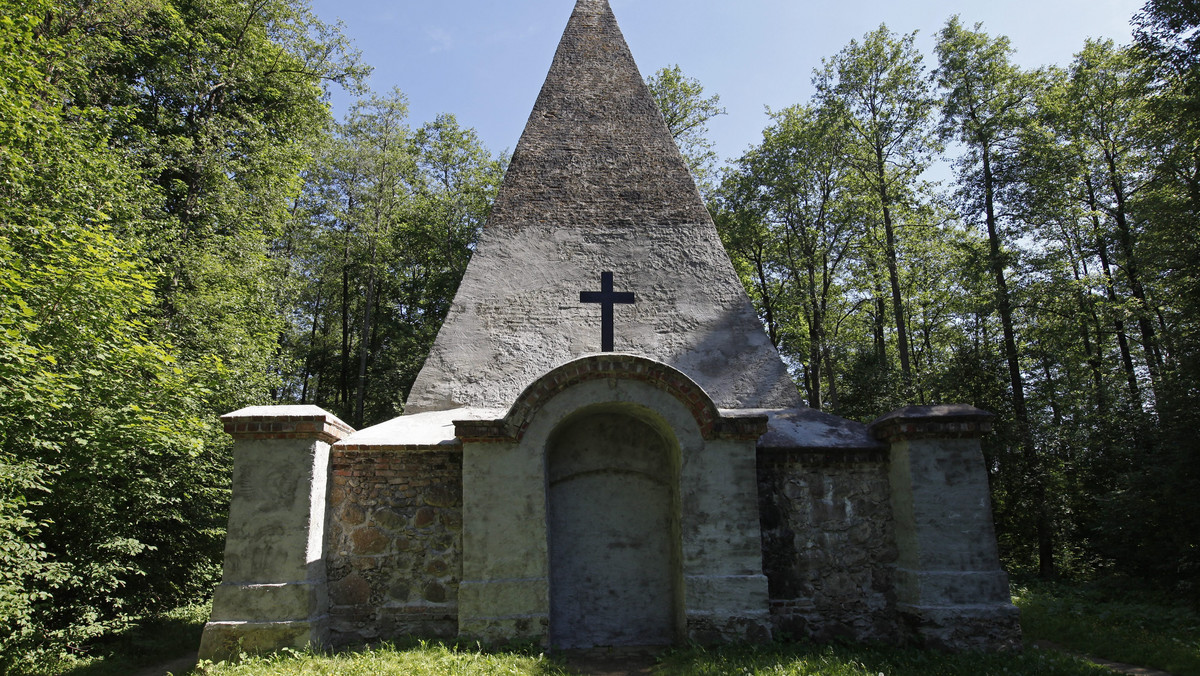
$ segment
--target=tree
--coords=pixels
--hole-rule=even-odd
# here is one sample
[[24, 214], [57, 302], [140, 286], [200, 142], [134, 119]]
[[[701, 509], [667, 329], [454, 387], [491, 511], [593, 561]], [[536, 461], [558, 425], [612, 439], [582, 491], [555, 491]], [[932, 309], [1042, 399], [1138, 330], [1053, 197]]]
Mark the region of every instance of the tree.
[[86, 72], [87, 62], [68, 48], [72, 42], [38, 32], [55, 8], [51, 2], [27, 2], [6, 13], [0, 23], [0, 66], [7, 82], [0, 95], [0, 133], [5, 161], [0, 163], [0, 527], [0, 625], [0, 665], [51, 659], [66, 645], [78, 650], [84, 640], [119, 624], [128, 614], [191, 597], [210, 584], [214, 558], [219, 556], [221, 446], [204, 446], [215, 434], [215, 420], [204, 413], [203, 400], [222, 370], [217, 363], [186, 363], [158, 331], [153, 317], [155, 274], [141, 241], [127, 233], [144, 231], [154, 194], [127, 155], [109, 146], [108, 110], [61, 106], [66, 94], [51, 74], [65, 79]]
[[823, 64], [814, 79], [817, 100], [824, 106], [840, 106], [845, 110], [854, 137], [851, 165], [874, 195], [883, 230], [883, 255], [890, 292], [892, 319], [896, 329], [897, 351], [905, 389], [911, 389], [913, 382], [907, 321], [902, 293], [896, 215], [925, 166], [936, 143], [929, 123], [934, 104], [924, 72], [921, 55], [914, 46], [915, 33], [898, 37], [882, 25], [866, 35], [861, 43], [853, 40], [843, 50]]
[[940, 62], [934, 76], [942, 93], [942, 134], [961, 143], [967, 152], [958, 162], [958, 196], [965, 217], [983, 224], [987, 234], [989, 265], [994, 285], [995, 306], [1001, 322], [1004, 354], [1007, 362], [1012, 406], [1036, 513], [1040, 574], [1046, 577], [1054, 575], [1054, 550], [1042, 468], [1038, 456], [1025, 399], [1025, 384], [1014, 325], [1013, 304], [1008, 282], [1008, 237], [1002, 232], [1001, 205], [1006, 193], [1021, 190], [1018, 182], [1022, 131], [1031, 119], [1030, 107], [1036, 82], [1010, 63], [1011, 48], [1006, 37], [990, 39], [977, 23], [973, 31], [962, 26], [957, 17], [952, 17], [941, 31], [935, 48]]
[[130, 615], [196, 598], [210, 589], [219, 568], [230, 462], [228, 441], [216, 426], [216, 416], [242, 405], [267, 401], [277, 366], [279, 262], [271, 248], [310, 147], [327, 117], [322, 82], [352, 79], [362, 71], [337, 30], [319, 23], [304, 6], [289, 0], [111, 3], [64, 0], [7, 0], [0, 14], [0, 57], [5, 86], [0, 89], [0, 268], [0, 529], [3, 533], [0, 605], [5, 611], [0, 660], [14, 659], [23, 651], [82, 650], [86, 638], [121, 625]]
[[718, 204], [723, 206], [717, 222], [750, 273], [761, 313], [776, 347], [795, 358], [802, 369], [804, 387], [810, 407], [825, 408], [827, 396], [837, 401], [830, 333], [837, 333], [833, 315], [843, 312], [842, 297], [847, 258], [859, 235], [857, 205], [850, 196], [845, 150], [849, 131], [840, 108], [822, 109], [798, 105], [770, 114], [774, 123], [763, 132], [763, 142], [746, 153], [724, 182]]
[[717, 116], [726, 114], [726, 110], [719, 106], [720, 96], [716, 94], [705, 99], [703, 86], [697, 79], [686, 76], [678, 65], [661, 68], [647, 79], [647, 85], [658, 103], [668, 128], [685, 159], [703, 196], [711, 191], [714, 168], [717, 157], [712, 143], [708, 138], [707, 122]]
[[1149, 179], [1136, 200], [1136, 210], [1145, 220], [1140, 239], [1149, 278], [1157, 288], [1159, 328], [1166, 359], [1158, 392], [1157, 412], [1163, 428], [1162, 447], [1153, 471], [1145, 476], [1146, 488], [1161, 498], [1162, 543], [1169, 544], [1171, 554], [1155, 561], [1170, 579], [1179, 579], [1179, 589], [1200, 589], [1200, 516], [1193, 497], [1200, 489], [1200, 451], [1194, 430], [1200, 422], [1194, 403], [1200, 398], [1200, 269], [1200, 244], [1194, 234], [1200, 221], [1200, 43], [1196, 29], [1200, 24], [1200, 10], [1192, 3], [1175, 0], [1149, 0], [1134, 20], [1136, 61], [1150, 85], [1150, 95], [1144, 99], [1147, 114], [1144, 128], [1149, 154]]
[[1152, 406], [1163, 362], [1154, 321], [1156, 311], [1153, 305], [1139, 248], [1140, 229], [1132, 204], [1147, 181], [1145, 166], [1148, 159], [1142, 144], [1142, 127], [1148, 83], [1137, 69], [1129, 51], [1116, 49], [1111, 41], [1088, 41], [1070, 69], [1070, 83], [1065, 94], [1070, 104], [1065, 120], [1083, 148], [1090, 196], [1098, 213], [1104, 215], [1108, 227], [1098, 233], [1098, 247], [1117, 255], [1123, 278], [1132, 299], [1131, 313], [1139, 332], [1143, 359], [1150, 376], [1149, 389]]
[[155, 0], [145, 3], [83, 3], [61, 0], [42, 22], [41, 33], [65, 40], [88, 66], [85, 75], [59, 75], [70, 106], [112, 109], [110, 142], [134, 158], [156, 190], [158, 205], [139, 233], [156, 265], [163, 269], [155, 294], [163, 329], [189, 358], [223, 357], [233, 376], [214, 392], [213, 408], [220, 414], [263, 399], [278, 382], [277, 335], [282, 326], [279, 290], [283, 268], [271, 255], [272, 242], [280, 233], [299, 185], [298, 175], [310, 160], [314, 139], [324, 132], [328, 111], [323, 95], [326, 83], [356, 88], [367, 70], [338, 28], [323, 23], [300, 0], [204, 1]]
[[353, 421], [356, 426], [381, 422], [400, 413], [403, 402], [445, 317], [503, 174], [504, 158], [492, 158], [473, 130], [461, 128], [452, 115], [442, 115], [414, 130], [408, 126], [406, 98], [397, 90], [387, 95], [360, 99], [318, 154], [318, 162], [308, 174], [305, 192], [297, 207], [285, 247], [293, 253], [294, 320], [285, 342], [300, 370], [289, 374], [278, 400], [317, 403]]

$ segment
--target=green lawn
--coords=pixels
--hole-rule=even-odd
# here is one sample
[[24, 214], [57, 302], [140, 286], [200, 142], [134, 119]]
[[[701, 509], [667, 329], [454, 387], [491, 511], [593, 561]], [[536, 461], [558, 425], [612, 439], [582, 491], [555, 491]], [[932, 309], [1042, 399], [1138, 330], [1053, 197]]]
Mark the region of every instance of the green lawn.
[[1165, 670], [1177, 676], [1200, 676], [1200, 614], [1196, 608], [1164, 599], [1148, 592], [1141, 594], [1131, 591], [1116, 594], [1112, 589], [1058, 584], [1021, 586], [1014, 589], [1014, 601], [1021, 611], [1021, 621], [1026, 641], [1048, 640], [1077, 652], [1110, 660]]
[[[847, 646], [779, 645], [761, 646], [732, 646], [712, 649], [692, 648], [676, 650], [662, 656], [653, 673], [665, 676], [728, 676], [732, 674], [763, 676], [877, 676], [882, 673], [891, 676], [965, 676], [1019, 674], [1046, 676], [1099, 676], [1110, 674], [1107, 670], [1057, 653], [1033, 650], [1018, 654], [994, 655], [947, 655], [912, 649], [903, 650]], [[236, 665], [204, 665], [198, 671], [207, 676], [327, 675], [352, 676], [391, 674], [443, 676], [458, 675], [566, 675], [574, 673], [552, 658], [532, 651], [485, 653], [476, 649], [430, 644], [406, 648], [384, 647], [361, 653], [330, 656], [309, 653], [248, 659]]]
[[[1114, 596], [1082, 586], [1032, 585], [1015, 588], [1014, 602], [1021, 608], [1026, 641], [1046, 639], [1075, 652], [1169, 671], [1177, 676], [1200, 676], [1200, 613], [1162, 598]], [[850, 645], [779, 644], [763, 646], [688, 647], [661, 655], [653, 673], [663, 676], [708, 675], [934, 676], [967, 675], [1100, 676], [1112, 672], [1079, 659], [1051, 650], [1028, 649], [1020, 653], [951, 655], [929, 651]], [[485, 652], [476, 646], [428, 642], [376, 647], [366, 651], [333, 655], [290, 651], [266, 657], [248, 657], [237, 664], [202, 664], [190, 673], [197, 676], [354, 675], [382, 674], [479, 676], [492, 674], [550, 676], [574, 674], [562, 662], [533, 648]], [[159, 664], [195, 650], [208, 608], [197, 605], [143, 621], [123, 633], [93, 646], [91, 655], [30, 670], [27, 674], [64, 674], [68, 676], [127, 676], [148, 665]]]

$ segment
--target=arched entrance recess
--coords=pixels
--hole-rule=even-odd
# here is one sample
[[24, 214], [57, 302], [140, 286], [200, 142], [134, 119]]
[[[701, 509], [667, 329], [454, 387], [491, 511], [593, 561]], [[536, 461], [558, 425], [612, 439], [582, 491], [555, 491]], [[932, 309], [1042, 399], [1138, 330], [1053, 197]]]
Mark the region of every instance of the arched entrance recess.
[[688, 376], [668, 365], [635, 355], [607, 353], [586, 356], [556, 367], [528, 385], [502, 418], [455, 419], [455, 435], [463, 442], [463, 575], [459, 590], [459, 635], [476, 640], [501, 641], [522, 638], [565, 647], [652, 644], [722, 636], [730, 640], [769, 635], [767, 588], [762, 569], [756, 488], [755, 440], [766, 431], [768, 417], [761, 412], [726, 414]]
[[547, 493], [550, 578], [550, 638], [553, 645], [565, 648], [618, 645], [660, 645], [675, 642], [679, 635], [678, 621], [682, 613], [679, 520], [679, 445], [669, 428], [651, 411], [633, 404], [597, 404], [575, 412], [557, 426], [547, 442]]

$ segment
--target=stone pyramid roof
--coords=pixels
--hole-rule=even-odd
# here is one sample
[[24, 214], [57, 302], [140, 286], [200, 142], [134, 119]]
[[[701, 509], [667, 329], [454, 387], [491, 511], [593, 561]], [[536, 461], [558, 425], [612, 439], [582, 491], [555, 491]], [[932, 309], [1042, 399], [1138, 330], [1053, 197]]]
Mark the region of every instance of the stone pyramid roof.
[[689, 374], [722, 408], [784, 408], [800, 406], [800, 399], [777, 352], [767, 338], [736, 275], [682, 157], [634, 61], [607, 0], [578, 0], [532, 113], [516, 149], [492, 211], [445, 322], [409, 396], [406, 414], [463, 407], [507, 407], [535, 378], [572, 359], [601, 350], [601, 307], [580, 302], [580, 292], [600, 290], [602, 272], [612, 272], [615, 291], [635, 294], [635, 303], [614, 306], [614, 349], [659, 360]]
[[622, 221], [632, 226], [699, 222], [707, 218], [707, 212], [697, 193], [695, 184], [636, 65], [606, 0], [579, 0], [567, 26], [552, 65], [512, 160], [490, 222], [489, 227], [519, 227], [531, 223], [550, 223], [570, 227], [614, 224]]

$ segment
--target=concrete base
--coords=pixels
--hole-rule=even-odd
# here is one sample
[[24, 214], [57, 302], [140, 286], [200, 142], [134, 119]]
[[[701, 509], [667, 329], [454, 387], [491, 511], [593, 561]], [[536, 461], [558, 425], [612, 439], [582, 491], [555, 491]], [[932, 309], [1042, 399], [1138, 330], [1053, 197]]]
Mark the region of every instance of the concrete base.
[[217, 661], [236, 659], [240, 654], [268, 653], [284, 648], [304, 649], [310, 645], [320, 646], [327, 631], [328, 618], [325, 616], [314, 620], [292, 621], [211, 621], [204, 626], [199, 652], [202, 659]]
[[699, 611], [686, 611], [687, 641], [699, 644], [752, 643], [758, 644], [771, 642], [772, 636], [772, 621], [768, 610], [757, 612], [750, 612], [737, 616]]
[[[548, 578], [530, 578], [510, 580], [462, 581], [459, 590], [460, 608], [458, 620], [460, 638], [491, 644], [502, 644], [514, 641], [531, 641], [541, 645], [548, 645], [549, 633]], [[504, 609], [498, 614], [495, 609]]]
[[922, 647], [959, 652], [964, 650], [991, 651], [1021, 650], [1022, 645], [1018, 609], [1010, 604], [955, 605], [945, 606], [919, 606], [900, 604], [899, 611]]
[[898, 567], [896, 571], [896, 587], [902, 595], [901, 599], [938, 599], [933, 605], [968, 605], [993, 604], [1004, 605], [1010, 603], [1008, 576], [1003, 570], [963, 571], [915, 571]]
[[278, 622], [289, 617], [304, 617], [310, 608], [320, 608], [326, 592], [323, 584], [315, 582], [277, 584], [242, 584], [222, 583], [214, 590], [213, 609], [209, 622]]

